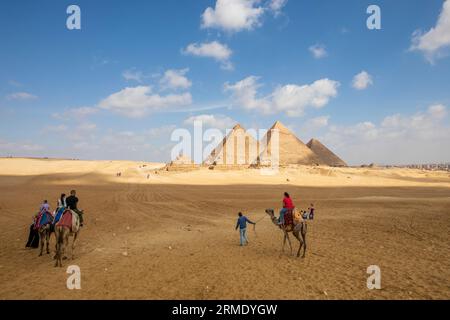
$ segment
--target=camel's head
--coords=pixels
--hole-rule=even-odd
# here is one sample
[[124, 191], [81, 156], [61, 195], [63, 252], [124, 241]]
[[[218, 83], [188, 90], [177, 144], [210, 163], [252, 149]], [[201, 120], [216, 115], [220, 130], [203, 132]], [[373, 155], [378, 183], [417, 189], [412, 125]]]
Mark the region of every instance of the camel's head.
[[266, 209], [265, 211], [269, 216], [274, 217], [274, 209]]

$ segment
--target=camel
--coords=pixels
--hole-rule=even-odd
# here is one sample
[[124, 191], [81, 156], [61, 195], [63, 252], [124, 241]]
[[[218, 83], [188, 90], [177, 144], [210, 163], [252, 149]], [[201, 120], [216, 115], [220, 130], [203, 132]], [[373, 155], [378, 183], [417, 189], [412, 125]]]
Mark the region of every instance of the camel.
[[52, 232], [52, 227], [51, 223], [44, 225], [39, 227], [38, 231], [40, 242], [40, 252], [39, 257], [43, 255], [44, 241], [46, 245], [46, 253], [49, 254], [50, 254], [49, 246], [50, 242], [50, 236]]
[[[80, 230], [80, 219], [78, 214], [72, 211], [71, 214], [73, 219], [67, 223], [67, 219], [64, 220], [64, 215], [55, 227], [56, 245], [55, 263], [55, 267], [62, 267], [62, 260], [66, 258], [65, 253], [65, 249], [69, 244], [69, 237], [73, 236], [71, 255], [71, 259], [74, 260], [74, 254], [75, 244], [79, 234]], [[63, 214], [66, 215], [66, 213]]]
[[273, 223], [283, 231], [284, 235], [283, 243], [282, 248], [282, 252], [284, 252], [284, 248], [287, 240], [289, 244], [292, 255], [292, 247], [289, 235], [290, 232], [292, 232], [296, 239], [299, 241], [300, 245], [297, 253], [297, 257], [300, 257], [300, 253], [303, 246], [304, 248], [302, 258], [306, 257], [305, 256], [306, 250], [306, 241], [307, 225], [306, 221], [302, 221], [294, 226], [290, 225], [290, 226], [278, 225], [278, 219], [275, 215], [273, 209], [266, 209], [265, 211], [270, 217]]

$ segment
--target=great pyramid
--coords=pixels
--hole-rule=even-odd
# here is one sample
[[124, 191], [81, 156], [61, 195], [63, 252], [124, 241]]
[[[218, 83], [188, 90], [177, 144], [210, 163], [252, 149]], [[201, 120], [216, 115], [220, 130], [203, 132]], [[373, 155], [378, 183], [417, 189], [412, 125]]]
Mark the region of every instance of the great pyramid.
[[346, 163], [330, 150], [318, 140], [316, 139], [311, 139], [308, 143], [307, 145], [315, 154], [319, 156], [322, 161], [327, 165], [335, 167], [346, 167], [347, 165]]
[[238, 124], [231, 131], [223, 140], [212, 152], [210, 156], [203, 162], [208, 165], [214, 164], [219, 165], [233, 166], [248, 165], [254, 163], [259, 153], [258, 143], [254, 137], [247, 133], [243, 127]]
[[281, 122], [277, 121], [267, 133], [260, 144], [262, 152], [260, 156], [260, 163], [265, 164], [272, 162], [272, 140], [276, 141], [273, 129], [274, 130], [278, 130], [279, 148], [279, 165], [299, 164], [304, 165], [313, 165], [326, 164], [320, 158], [288, 129]]

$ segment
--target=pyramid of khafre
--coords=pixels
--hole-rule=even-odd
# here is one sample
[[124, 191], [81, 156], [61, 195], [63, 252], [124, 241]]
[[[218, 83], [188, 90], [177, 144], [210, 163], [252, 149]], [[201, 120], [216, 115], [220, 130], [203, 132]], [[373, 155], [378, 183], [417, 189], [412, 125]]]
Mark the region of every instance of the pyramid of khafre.
[[231, 131], [216, 148], [212, 151], [210, 156], [203, 162], [209, 165], [213, 164], [220, 165], [249, 165], [255, 162], [259, 153], [258, 142], [254, 137], [247, 133], [245, 129], [238, 124]]
[[279, 165], [301, 164], [302, 165], [313, 165], [326, 164], [320, 158], [288, 129], [280, 122], [278, 120], [269, 131], [260, 143], [260, 147], [262, 151], [260, 155], [260, 162], [263, 164], [273, 163], [274, 156], [272, 153], [276, 153], [276, 132], [278, 132], [278, 141]]
[[307, 145], [315, 154], [319, 156], [322, 161], [326, 164], [330, 166], [339, 167], [343, 167], [347, 166], [347, 164], [335, 154], [324, 145], [318, 140], [314, 139], [311, 139], [308, 143]]

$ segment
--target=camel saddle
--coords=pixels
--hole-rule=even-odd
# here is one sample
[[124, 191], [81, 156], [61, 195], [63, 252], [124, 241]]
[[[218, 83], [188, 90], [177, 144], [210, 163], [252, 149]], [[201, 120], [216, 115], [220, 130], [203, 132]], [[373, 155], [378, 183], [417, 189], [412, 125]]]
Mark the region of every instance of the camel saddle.
[[53, 222], [53, 217], [51, 213], [47, 211], [41, 211], [38, 216], [35, 223], [34, 228], [36, 230], [45, 225], [50, 224]]
[[72, 233], [77, 233], [80, 227], [80, 222], [79, 215], [75, 212], [71, 210], [67, 209], [68, 210], [65, 210], [60, 219], [56, 224], [56, 226], [59, 226], [64, 227], [70, 229]]

